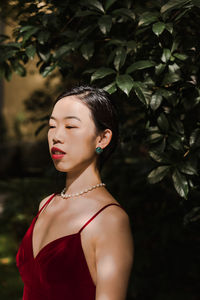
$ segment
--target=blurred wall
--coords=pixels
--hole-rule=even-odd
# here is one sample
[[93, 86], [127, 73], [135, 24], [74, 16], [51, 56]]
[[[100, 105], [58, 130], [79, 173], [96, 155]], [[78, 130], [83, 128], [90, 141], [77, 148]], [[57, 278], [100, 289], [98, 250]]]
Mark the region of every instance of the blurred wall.
[[[26, 113], [24, 108], [23, 101], [36, 89], [44, 87], [45, 80], [38, 72], [38, 71], [33, 60], [27, 64], [27, 77], [21, 77], [14, 73], [10, 82], [4, 80], [2, 86], [2, 90], [0, 86], [0, 98], [1, 96], [1, 91], [3, 91], [3, 107], [2, 109], [6, 124], [8, 136], [14, 138], [18, 129], [18, 125], [26, 119]], [[23, 136], [26, 137], [26, 136], [30, 138], [33, 134], [33, 130], [30, 125], [28, 126], [21, 126]], [[4, 34], [11, 35], [12, 31], [12, 26], [5, 26]]]

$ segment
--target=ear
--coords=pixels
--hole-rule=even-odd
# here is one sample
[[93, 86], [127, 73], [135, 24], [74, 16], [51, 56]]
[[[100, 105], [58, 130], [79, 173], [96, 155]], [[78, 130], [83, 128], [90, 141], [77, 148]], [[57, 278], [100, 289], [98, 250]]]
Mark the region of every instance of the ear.
[[112, 131], [109, 129], [105, 129], [104, 131], [99, 134], [96, 141], [97, 141], [96, 143], [96, 147], [101, 147], [103, 149], [110, 143], [112, 136]]

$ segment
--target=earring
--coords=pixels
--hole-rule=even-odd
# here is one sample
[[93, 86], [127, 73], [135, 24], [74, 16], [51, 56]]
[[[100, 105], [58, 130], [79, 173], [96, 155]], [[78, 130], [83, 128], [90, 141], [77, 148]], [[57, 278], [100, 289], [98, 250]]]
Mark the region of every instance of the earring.
[[103, 150], [101, 147], [97, 147], [95, 151], [96, 151], [97, 154], [101, 154], [103, 151]]

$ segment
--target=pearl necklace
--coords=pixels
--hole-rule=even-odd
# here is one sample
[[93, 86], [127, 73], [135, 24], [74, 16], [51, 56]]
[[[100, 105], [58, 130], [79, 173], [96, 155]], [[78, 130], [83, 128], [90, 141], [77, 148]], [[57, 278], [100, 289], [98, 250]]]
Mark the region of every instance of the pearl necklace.
[[70, 194], [66, 194], [65, 191], [66, 193], [66, 188], [63, 189], [61, 193], [61, 197], [65, 199], [71, 197], [82, 195], [83, 193], [87, 193], [87, 192], [99, 187], [104, 186], [105, 186], [105, 183], [101, 183], [103, 182], [99, 183], [82, 191], [78, 193]]

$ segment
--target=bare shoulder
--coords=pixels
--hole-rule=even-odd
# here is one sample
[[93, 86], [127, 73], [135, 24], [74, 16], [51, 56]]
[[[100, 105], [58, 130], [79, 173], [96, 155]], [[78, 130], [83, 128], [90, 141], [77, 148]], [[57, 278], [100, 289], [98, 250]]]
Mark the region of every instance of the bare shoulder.
[[[105, 201], [103, 207], [101, 208], [106, 207], [100, 212], [100, 213], [96, 219], [93, 229], [94, 234], [97, 238], [98, 240], [101, 236], [102, 237], [106, 238], [107, 235], [108, 239], [110, 235], [117, 234], [118, 237], [121, 237], [122, 235], [131, 237], [132, 235], [130, 221], [129, 215], [128, 214], [122, 206], [121, 208], [120, 203], [119, 203], [112, 197], [108, 199], [107, 200], [105, 204]], [[113, 204], [115, 205], [111, 205], [104, 207], [108, 204]], [[102, 236], [102, 232], [104, 233]]]
[[48, 202], [48, 199], [54, 194], [51, 194], [41, 200], [39, 204], [39, 209], [38, 209], [39, 211], [46, 202], [47, 200]]

